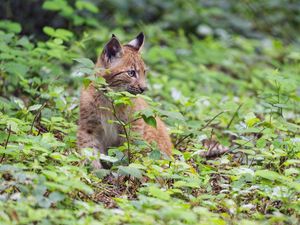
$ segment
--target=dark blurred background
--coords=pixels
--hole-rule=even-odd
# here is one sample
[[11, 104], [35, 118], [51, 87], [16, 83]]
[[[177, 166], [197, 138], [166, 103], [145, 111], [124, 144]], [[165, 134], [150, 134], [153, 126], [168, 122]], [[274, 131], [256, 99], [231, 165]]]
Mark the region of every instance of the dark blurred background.
[[6, 19], [20, 23], [22, 27], [22, 34], [33, 35], [39, 39], [45, 39], [46, 37], [42, 30], [44, 26], [57, 27], [71, 29], [79, 34], [84, 28], [89, 27], [97, 28], [103, 26], [113, 28], [121, 28], [130, 30], [144, 24], [157, 23], [165, 30], [175, 30], [182, 29], [188, 34], [194, 34], [200, 37], [208, 35], [220, 36], [222, 37], [229, 33], [239, 34], [249, 38], [262, 38], [266, 36], [270, 36], [281, 39], [286, 43], [297, 41], [300, 29], [300, 0], [243, 0], [239, 1], [233, 0], [189, 0], [185, 1], [177, 0], [172, 1], [150, 0], [129, 0], [125, 1], [113, 0], [88, 0], [90, 1], [76, 0], [1, 0], [0, 7], [0, 19]]

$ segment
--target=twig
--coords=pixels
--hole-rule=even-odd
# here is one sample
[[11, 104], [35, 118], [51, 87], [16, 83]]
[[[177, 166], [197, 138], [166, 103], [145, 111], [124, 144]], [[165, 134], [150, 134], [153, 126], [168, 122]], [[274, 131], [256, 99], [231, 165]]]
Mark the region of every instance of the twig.
[[209, 146], [208, 150], [206, 151], [209, 152], [215, 148], [218, 143], [219, 142], [215, 142], [213, 145]]
[[127, 141], [127, 149], [128, 161], [129, 165], [131, 161], [130, 146], [130, 142], [129, 135], [127, 131], [126, 126], [128, 124], [124, 124], [124, 122], [120, 119], [119, 118], [117, 115], [116, 110], [113, 99], [111, 102], [113, 111], [113, 114], [114, 116], [121, 125], [124, 131], [125, 136]]
[[238, 112], [239, 111], [243, 104], [240, 104], [233, 115], [226, 128], [227, 129], [229, 129], [232, 123], [236, 116], [237, 116]]
[[124, 124], [126, 125], [123, 126], [126, 126], [133, 123], [134, 122], [141, 119], [141, 117], [134, 119]]
[[[199, 129], [197, 130], [200, 131], [201, 131], [207, 127], [219, 116], [225, 112], [223, 111], [221, 112], [216, 115], [211, 119], [202, 127]], [[178, 148], [176, 147], [186, 139], [192, 136], [194, 134], [192, 133], [189, 134], [183, 137], [175, 144], [175, 148]]]
[[[11, 131], [11, 126], [9, 126], [8, 129], [8, 135], [6, 141], [4, 145], [4, 149], [7, 149], [8, 142], [10, 138], [12, 130]], [[5, 154], [4, 152], [0, 160], [0, 163], [2, 163], [4, 159], [5, 155]]]
[[40, 116], [42, 110], [46, 105], [48, 103], [44, 103], [38, 110], [31, 125], [30, 134], [32, 134], [33, 130], [34, 123], [35, 123], [38, 117], [39, 116]]
[[210, 123], [214, 121], [217, 117], [224, 113], [224, 111], [221, 112], [216, 115], [206, 123], [207, 124], [198, 130], [201, 131], [210, 125]]
[[249, 169], [251, 167], [253, 162], [254, 162], [254, 158], [253, 156], [252, 160], [251, 160], [249, 165], [248, 166]]
[[[241, 144], [232, 149], [229, 149], [225, 154], [232, 152], [237, 149], [244, 146], [250, 142], [258, 138], [259, 137], [254, 136], [254, 137], [250, 139], [243, 144]], [[257, 133], [259, 133], [263, 132], [266, 128], [264, 128]]]
[[9, 131], [8, 136], [6, 140], [5, 145], [4, 146], [6, 150], [8, 143], [12, 130], [11, 131], [11, 126], [8, 127], [8, 133]]

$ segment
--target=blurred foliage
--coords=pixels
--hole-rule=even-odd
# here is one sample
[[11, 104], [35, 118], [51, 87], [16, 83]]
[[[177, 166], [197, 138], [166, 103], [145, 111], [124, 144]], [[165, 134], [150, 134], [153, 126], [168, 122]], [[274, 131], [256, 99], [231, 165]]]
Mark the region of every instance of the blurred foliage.
[[123, 1], [113, 0], [109, 1], [103, 0], [35, 0], [19, 1], [3, 0], [0, 6], [0, 18], [13, 20], [22, 24], [24, 34], [42, 36], [42, 28], [46, 25], [62, 28], [68, 28], [80, 34], [86, 27], [99, 28], [103, 26], [118, 29], [122, 28], [126, 30], [130, 30], [142, 27], [143, 25], [155, 23], [163, 29], [173, 30], [184, 29], [187, 34], [194, 34], [201, 36], [212, 35], [225, 38], [229, 34], [239, 34], [251, 38], [261, 38], [267, 36], [282, 38], [287, 42], [295, 41], [299, 41], [300, 15], [300, 3], [296, 0], [269, 0], [265, 1], [255, 0], [244, 0], [240, 1], [230, 0], [192, 0], [182, 1], [178, 0], [172, 1], [148, 0], [131, 0]]
[[[11, 1], [5, 0], [0, 3], [0, 106], [0, 220], [2, 224], [299, 224], [300, 209], [299, 199], [300, 185], [300, 107], [299, 4], [295, 1], [234, 1], [230, 0], [214, 1], [152, 1], [148, 0], [114, 1], [89, 1], [45, 0]], [[146, 45], [142, 55], [149, 68], [148, 78], [150, 89], [145, 98], [151, 106], [149, 110], [142, 113], [142, 117], [154, 126], [153, 115], [160, 114], [169, 126], [174, 145], [174, 160], [163, 157], [157, 149], [138, 139], [130, 147], [132, 158], [130, 165], [124, 154], [129, 145], [109, 150], [109, 156], [102, 156], [102, 160], [113, 165], [110, 170], [91, 171], [89, 165], [84, 164], [85, 159], [92, 157], [89, 148], [79, 153], [76, 148], [76, 135], [80, 87], [87, 84], [91, 80], [83, 74], [93, 74], [93, 62], [113, 32], [123, 42], [130, 40], [141, 30], [146, 34]], [[203, 141], [207, 139], [219, 143], [230, 150], [222, 156], [214, 159], [205, 159], [201, 153], [209, 150]], [[128, 94], [116, 93], [110, 97], [124, 104], [130, 101]], [[102, 84], [100, 80], [93, 78], [95, 82]]]

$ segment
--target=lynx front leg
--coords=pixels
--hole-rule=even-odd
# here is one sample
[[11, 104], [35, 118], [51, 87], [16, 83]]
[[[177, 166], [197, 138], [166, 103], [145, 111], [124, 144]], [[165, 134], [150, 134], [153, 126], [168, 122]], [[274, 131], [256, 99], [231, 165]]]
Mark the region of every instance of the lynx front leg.
[[93, 154], [96, 159], [92, 161], [92, 166], [94, 170], [103, 168], [99, 158], [100, 154], [100, 153], [105, 154], [105, 151], [103, 143], [101, 143], [101, 134], [97, 133], [96, 134], [97, 130], [94, 130], [84, 129], [84, 127], [80, 127], [77, 134], [77, 142], [78, 146], [80, 149], [87, 148], [92, 148], [93, 150]]

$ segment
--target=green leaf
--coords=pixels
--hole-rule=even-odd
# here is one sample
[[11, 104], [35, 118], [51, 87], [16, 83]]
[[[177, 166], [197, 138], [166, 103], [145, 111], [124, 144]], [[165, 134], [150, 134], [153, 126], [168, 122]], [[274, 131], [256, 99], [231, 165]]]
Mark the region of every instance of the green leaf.
[[15, 33], [20, 33], [22, 29], [20, 24], [18, 23], [7, 20], [1, 20], [0, 23], [0, 29], [4, 30], [8, 32]]
[[77, 59], [73, 59], [78, 62], [82, 65], [82, 66], [87, 68], [94, 69], [95, 65], [90, 59], [86, 58], [75, 58]]
[[149, 194], [157, 198], [164, 200], [169, 200], [170, 198], [170, 194], [167, 192], [154, 186], [150, 186], [148, 190], [149, 190]]
[[97, 7], [92, 3], [87, 1], [77, 0], [75, 4], [76, 8], [78, 8], [80, 10], [86, 9], [87, 10], [94, 13], [98, 13], [99, 11]]
[[44, 9], [56, 11], [60, 11], [61, 10], [65, 7], [67, 3], [63, 0], [47, 0], [43, 3], [42, 8]]
[[192, 178], [188, 178], [190, 179], [176, 181], [174, 184], [174, 187], [185, 187], [196, 188], [200, 188], [201, 183], [200, 179]]
[[4, 64], [4, 69], [8, 72], [16, 75], [25, 76], [25, 74], [29, 71], [29, 67], [27, 65], [19, 63], [14, 62], [11, 62]]
[[37, 105], [33, 105], [28, 108], [28, 111], [34, 111], [39, 109], [43, 106], [40, 104], [35, 104]]
[[99, 178], [102, 179], [106, 177], [106, 176], [110, 174], [110, 170], [104, 169], [99, 169], [95, 171], [94, 170], [95, 175]]
[[50, 201], [55, 203], [61, 201], [65, 198], [65, 195], [62, 194], [58, 192], [52, 192], [48, 197]]
[[300, 174], [300, 169], [299, 168], [295, 168], [291, 167], [291, 168], [286, 169], [284, 172], [286, 176], [287, 176], [294, 174], [298, 174], [296, 175]]
[[176, 119], [176, 120], [185, 121], [185, 119], [183, 115], [179, 112], [173, 112], [159, 109], [158, 111], [161, 115], [166, 116], [169, 118]]
[[153, 159], [154, 160], [159, 160], [161, 156], [161, 152], [158, 150], [154, 150], [150, 152], [152, 153], [149, 154], [149, 158]]
[[73, 188], [77, 189], [84, 192], [88, 194], [92, 194], [94, 191], [91, 187], [84, 183], [78, 180], [77, 180], [73, 182], [70, 182], [70, 184], [72, 187]]
[[68, 40], [73, 37], [73, 33], [70, 31], [65, 29], [59, 28], [60, 29], [56, 29], [55, 36], [55, 37], [60, 38], [64, 40]]
[[86, 89], [91, 83], [91, 80], [88, 78], [84, 78], [83, 80], [83, 84]]
[[50, 157], [56, 160], [64, 160], [65, 158], [65, 156], [59, 153], [55, 152], [53, 153], [52, 154], [51, 152]]
[[105, 85], [107, 85], [105, 78], [104, 78], [101, 76], [97, 76], [94, 80], [94, 82], [95, 84], [100, 86]]
[[47, 198], [43, 196], [39, 197], [37, 197], [37, 202], [40, 207], [45, 208], [49, 208], [51, 205], [51, 201]]
[[25, 105], [23, 101], [24, 100], [22, 100], [18, 98], [14, 97], [13, 100], [14, 103], [21, 109], [25, 109]]
[[102, 154], [100, 154], [100, 159], [104, 161], [114, 163], [118, 161], [118, 159], [117, 158]]
[[253, 127], [256, 123], [260, 122], [260, 119], [257, 118], [254, 113], [250, 112], [252, 113], [248, 113], [245, 118], [245, 121], [248, 127]]
[[118, 173], [122, 175], [129, 175], [135, 177], [139, 179], [142, 178], [142, 171], [140, 169], [128, 166], [119, 166], [118, 169]]
[[281, 175], [276, 172], [268, 170], [257, 170], [255, 173], [255, 175], [272, 181], [278, 180], [276, 181], [280, 181], [281, 179], [286, 180], [287, 178]]
[[144, 115], [142, 115], [143, 120], [149, 125], [155, 128], [157, 127], [157, 123], [155, 117], [153, 116], [147, 117]]
[[261, 138], [257, 140], [256, 145], [258, 148], [264, 148], [265, 147], [267, 142], [266, 143], [266, 139], [262, 138]]
[[[52, 37], [64, 40], [64, 41], [68, 41], [69, 40], [73, 37], [73, 33], [71, 31], [64, 29], [60, 28], [56, 29], [47, 26], [43, 28], [44, 33], [50, 36], [51, 37]], [[58, 44], [57, 39], [53, 40]]]
[[50, 36], [55, 37], [55, 29], [51, 27], [44, 27], [43, 29], [44, 33]]
[[19, 128], [18, 124], [15, 122], [11, 120], [9, 121], [7, 121], [7, 128], [16, 133], [18, 133], [20, 129]]

